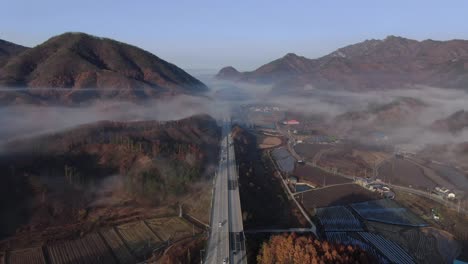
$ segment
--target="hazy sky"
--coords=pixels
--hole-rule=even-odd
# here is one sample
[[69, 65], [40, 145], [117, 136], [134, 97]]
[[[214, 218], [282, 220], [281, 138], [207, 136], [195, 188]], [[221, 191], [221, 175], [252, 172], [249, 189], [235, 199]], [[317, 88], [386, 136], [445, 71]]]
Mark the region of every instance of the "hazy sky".
[[241, 70], [250, 70], [290, 52], [313, 58], [324, 55], [340, 47], [371, 38], [383, 38], [388, 35], [397, 35], [420, 40], [429, 38], [443, 40], [456, 38], [468, 40], [468, 1], [459, 0], [445, 1], [416, 0], [368, 1], [337, 1], [333, 0], [275, 1], [246, 0], [228, 1], [221, 0], [205, 1], [201, 0], [131, 1], [108, 0], [78, 1], [54, 0], [29, 1], [19, 0], [1, 0], [0, 23], [0, 38], [28, 46], [34, 46], [54, 35], [69, 31], [78, 31], [111, 38], [139, 46], [185, 69], [218, 69], [223, 66], [232, 65]]

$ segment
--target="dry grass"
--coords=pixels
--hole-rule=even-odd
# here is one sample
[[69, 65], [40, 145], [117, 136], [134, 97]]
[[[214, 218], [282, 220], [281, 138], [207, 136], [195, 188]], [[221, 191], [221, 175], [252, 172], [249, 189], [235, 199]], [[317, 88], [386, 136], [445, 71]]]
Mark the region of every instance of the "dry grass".
[[391, 155], [387, 153], [381, 152], [358, 150], [354, 149], [352, 155], [356, 157], [359, 157], [366, 162], [369, 166], [373, 166], [376, 164], [378, 164], [391, 157]]

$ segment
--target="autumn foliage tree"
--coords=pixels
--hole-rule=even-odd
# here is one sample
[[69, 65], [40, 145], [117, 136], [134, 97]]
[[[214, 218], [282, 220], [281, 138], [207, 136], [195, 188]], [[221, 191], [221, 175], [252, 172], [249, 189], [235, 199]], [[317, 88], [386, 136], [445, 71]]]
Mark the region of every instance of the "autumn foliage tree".
[[299, 236], [293, 233], [293, 234], [276, 235], [271, 237], [269, 241], [264, 243], [263, 244], [257, 257], [257, 262], [260, 264], [275, 264], [279, 263], [292, 264], [304, 264], [349, 263], [373, 263], [371, 257], [364, 251], [362, 249], [351, 246], [339, 245], [332, 244], [326, 241], [320, 241], [310, 236]]

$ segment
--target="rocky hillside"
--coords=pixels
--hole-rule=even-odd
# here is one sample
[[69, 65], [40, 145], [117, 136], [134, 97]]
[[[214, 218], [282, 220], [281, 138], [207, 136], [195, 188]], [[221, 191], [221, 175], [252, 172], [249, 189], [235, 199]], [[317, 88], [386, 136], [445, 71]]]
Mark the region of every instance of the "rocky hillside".
[[28, 49], [26, 47], [19, 45], [3, 40], [0, 39], [0, 67], [1, 67], [6, 64], [9, 59], [14, 56]]
[[137, 215], [138, 210], [147, 205], [152, 209], [168, 208], [182, 201], [187, 205], [193, 200], [191, 196], [200, 196], [205, 184], [210, 185], [210, 177], [216, 165], [220, 132], [215, 120], [208, 116], [194, 116], [183, 120], [166, 122], [149, 121], [131, 122], [127, 123], [106, 121], [85, 125], [63, 132], [12, 142], [5, 147], [5, 151], [0, 157], [0, 169], [5, 172], [0, 178], [0, 215], [2, 219], [0, 237], [11, 235], [20, 228], [25, 232], [39, 231], [49, 227], [92, 222], [97, 216], [102, 224], [130, 215]]
[[[177, 94], [195, 94], [208, 90], [205, 85], [178, 67], [140, 48], [110, 39], [97, 37], [81, 33], [66, 33], [52, 38], [33, 48], [27, 50], [10, 59], [0, 70], [0, 86], [7, 87], [28, 87], [26, 91], [12, 95], [0, 95], [0, 100], [7, 101], [15, 100], [28, 102], [37, 100], [41, 101], [80, 102], [97, 98], [113, 98], [129, 100], [152, 98]], [[52, 90], [47, 88], [65, 88], [67, 89]]]
[[[276, 92], [283, 92], [293, 87], [303, 87], [307, 85], [318, 88], [355, 90], [359, 91], [363, 90], [401, 88], [405, 86], [420, 85], [427, 85], [448, 88], [468, 89], [468, 41], [464, 40], [437, 41], [431, 40], [418, 41], [394, 36], [390, 36], [382, 40], [369, 40], [339, 49], [332, 53], [317, 59], [309, 59], [292, 54], [288, 54], [284, 57], [262, 66], [254, 71], [236, 74], [236, 78], [229, 74], [231, 79], [248, 82], [274, 84]], [[223, 78], [223, 74], [217, 77]]]

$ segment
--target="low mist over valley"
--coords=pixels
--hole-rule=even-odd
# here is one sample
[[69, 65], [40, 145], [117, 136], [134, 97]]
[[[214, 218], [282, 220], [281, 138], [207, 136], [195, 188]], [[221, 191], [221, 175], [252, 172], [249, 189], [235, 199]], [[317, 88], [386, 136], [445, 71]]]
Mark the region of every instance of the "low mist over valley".
[[[80, 32], [50, 33], [41, 41], [17, 41], [34, 45], [15, 44], [15, 34], [8, 32], [0, 43], [0, 264], [32, 263], [270, 263], [451, 263], [468, 259], [468, 39], [407, 38], [392, 35], [379, 39], [371, 38], [405, 31], [352, 35], [365, 36], [358, 40], [343, 36], [340, 41], [311, 33], [315, 41], [294, 38], [295, 30], [290, 29], [291, 37], [282, 36], [283, 26], [290, 23], [285, 16], [283, 25], [269, 19], [257, 25], [246, 15], [249, 28], [275, 22], [275, 38], [267, 45], [254, 40], [270, 34], [262, 28], [247, 36], [234, 32], [245, 22], [217, 30], [217, 39], [228, 39], [224, 46], [210, 43], [199, 46], [199, 39], [213, 40], [205, 27], [217, 27], [200, 7], [195, 12], [177, 8], [177, 17], [153, 6], [154, 29], [149, 30], [141, 17], [121, 17], [122, 21], [102, 19], [92, 27], [131, 28], [133, 33], [112, 38]], [[196, 67], [222, 60], [222, 65], [238, 65], [243, 55], [248, 62], [271, 61], [251, 66], [247, 72], [230, 66], [219, 69]], [[313, 49], [317, 56], [309, 58], [293, 52]], [[135, 37], [144, 27], [150, 43]], [[189, 27], [183, 20], [204, 24], [198, 28]], [[258, 54], [239, 52], [247, 46]], [[326, 49], [317, 48], [336, 41]], [[272, 50], [279, 42], [282, 49]], [[161, 31], [160, 23], [169, 29]]]

